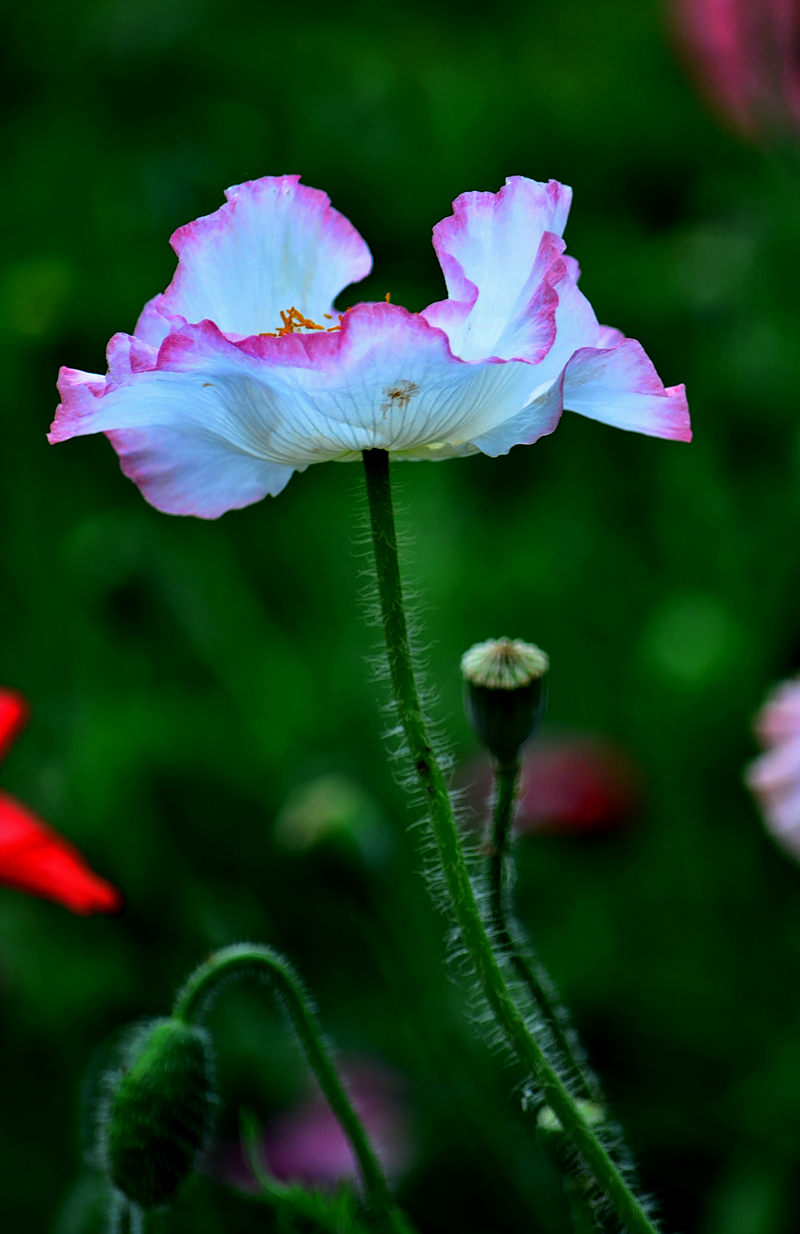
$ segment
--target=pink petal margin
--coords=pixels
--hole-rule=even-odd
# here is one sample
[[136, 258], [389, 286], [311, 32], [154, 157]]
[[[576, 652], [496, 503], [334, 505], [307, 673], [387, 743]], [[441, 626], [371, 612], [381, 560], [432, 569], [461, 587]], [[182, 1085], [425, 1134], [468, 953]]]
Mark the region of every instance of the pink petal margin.
[[179, 315], [194, 323], [209, 317], [226, 333], [248, 335], [278, 328], [280, 309], [288, 310], [296, 298], [309, 295], [311, 302], [296, 305], [303, 313], [325, 312], [344, 288], [365, 278], [373, 268], [370, 250], [353, 224], [333, 207], [326, 192], [301, 184], [299, 175], [259, 178], [226, 189], [226, 203], [214, 212], [177, 229], [169, 240], [180, 261], [172, 281], [154, 306], [159, 314]]
[[693, 439], [684, 384], [666, 388], [640, 343], [633, 339], [625, 338], [614, 346], [603, 349], [584, 347], [575, 352], [565, 368], [564, 408], [612, 426], [661, 438], [688, 442]]
[[[516, 176], [508, 178], [500, 192], [470, 192], [462, 194], [453, 202], [453, 213], [433, 227], [433, 245], [445, 278], [449, 298], [474, 304], [480, 290], [471, 276], [474, 272], [470, 249], [485, 241], [492, 242], [497, 234], [503, 239], [506, 228], [518, 232], [524, 219], [524, 231], [536, 236], [536, 243], [527, 247], [532, 264], [544, 232], [551, 232], [560, 238], [566, 224], [572, 198], [572, 190], [552, 179], [546, 184]], [[512, 216], [514, 210], [520, 211], [515, 220]]]

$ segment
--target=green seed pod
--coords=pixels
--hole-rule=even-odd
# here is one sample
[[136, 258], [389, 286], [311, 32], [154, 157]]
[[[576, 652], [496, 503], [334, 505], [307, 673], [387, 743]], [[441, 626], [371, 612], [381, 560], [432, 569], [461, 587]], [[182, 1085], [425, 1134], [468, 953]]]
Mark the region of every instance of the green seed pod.
[[462, 658], [461, 667], [465, 682], [465, 705], [469, 721], [484, 745], [501, 763], [514, 761], [522, 745], [531, 735], [541, 720], [546, 707], [546, 679], [549, 667], [548, 656], [536, 646], [517, 640], [504, 638], [473, 645]]
[[143, 1210], [167, 1204], [185, 1179], [192, 1173], [207, 1137], [215, 1100], [212, 1084], [212, 1063], [209, 1036], [203, 1031], [171, 1018], [149, 1021], [131, 1040], [127, 1063], [118, 1078], [109, 1104], [106, 1131], [106, 1155], [109, 1174], [116, 1187]]

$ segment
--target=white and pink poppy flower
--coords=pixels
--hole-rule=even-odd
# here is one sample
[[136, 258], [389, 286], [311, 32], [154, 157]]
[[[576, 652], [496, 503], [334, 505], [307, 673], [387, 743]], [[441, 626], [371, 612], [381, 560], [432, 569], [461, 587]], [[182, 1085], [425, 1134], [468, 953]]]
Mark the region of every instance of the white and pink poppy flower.
[[759, 804], [768, 827], [775, 838], [796, 857], [800, 857], [800, 676], [775, 686], [756, 717], [755, 732], [766, 751], [747, 768], [746, 779]]
[[600, 324], [577, 286], [579, 271], [561, 239], [572, 196], [568, 187], [513, 176], [499, 193], [465, 193], [454, 202], [454, 213], [434, 228], [434, 245], [446, 280], [448, 297], [417, 314], [388, 302], [360, 303], [338, 315], [333, 303], [342, 290], [370, 273], [371, 257], [365, 242], [322, 192], [300, 184], [298, 176], [268, 177], [229, 189], [221, 209], [178, 230], [171, 241], [180, 261], [170, 286], [146, 305], [132, 336], [117, 333], [109, 343], [107, 376], [62, 368], [59, 383], [61, 402], [50, 435], [51, 443], [94, 432], [107, 433], [127, 474], [154, 506], [166, 512], [212, 518], [282, 491], [294, 471], [324, 460], [355, 460], [364, 449], [380, 448], [406, 459], [444, 459], [480, 451], [493, 457], [554, 431], [564, 407], [616, 426], [662, 437], [689, 441], [690, 428], [683, 386], [665, 388], [640, 344]]

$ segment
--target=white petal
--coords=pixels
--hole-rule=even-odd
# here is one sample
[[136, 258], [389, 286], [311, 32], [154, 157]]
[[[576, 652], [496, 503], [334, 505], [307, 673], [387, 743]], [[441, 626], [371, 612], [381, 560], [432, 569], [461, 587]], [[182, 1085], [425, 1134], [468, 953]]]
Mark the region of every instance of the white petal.
[[[186, 426], [168, 427], [161, 425], [146, 429], [126, 429], [109, 432], [108, 436], [119, 456], [124, 474], [138, 485], [146, 499], [156, 508], [166, 513], [215, 518], [229, 510], [241, 508], [282, 491], [293, 474], [293, 468], [274, 464], [235, 449], [227, 439], [198, 430], [197, 426], [187, 422]], [[179, 397], [178, 391], [173, 388], [171, 398]]]
[[583, 348], [577, 351], [566, 366], [564, 384], [564, 407], [606, 424], [655, 436], [686, 441], [692, 439], [684, 386], [665, 388], [649, 359], [639, 343], [629, 338], [609, 349]]
[[179, 256], [179, 265], [171, 285], [155, 303], [156, 310], [194, 322], [210, 319], [225, 333], [244, 337], [278, 329], [281, 324], [281, 312], [293, 307], [322, 324], [324, 314], [331, 313], [334, 299], [346, 286], [365, 277], [371, 269], [371, 256], [365, 243], [353, 226], [331, 206], [326, 193], [299, 184], [299, 176], [265, 177], [226, 190], [226, 206], [177, 230], [170, 241]]
[[560, 413], [560, 399], [554, 395], [528, 407], [533, 368], [522, 362], [468, 364], [453, 357], [444, 334], [396, 305], [359, 305], [346, 315], [341, 332], [229, 341], [210, 323], [185, 327], [168, 338], [160, 350], [157, 371], [132, 372], [126, 381], [106, 386], [93, 375], [62, 372], [62, 404], [50, 439], [55, 440], [98, 431], [108, 432], [124, 457], [126, 470], [160, 509], [211, 516], [282, 488], [292, 471], [322, 460], [356, 458], [364, 448], [382, 448], [407, 458], [444, 458], [481, 448], [496, 454], [553, 430]]
[[[523, 362], [468, 364], [453, 357], [445, 337], [422, 318], [394, 305], [359, 304], [345, 316], [341, 333], [245, 341], [226, 357], [236, 367], [224, 375], [228, 390], [238, 389], [237, 400], [259, 406], [249, 419], [260, 424], [259, 447], [267, 457], [296, 467], [327, 458], [351, 458], [367, 448], [382, 448], [410, 458], [442, 458], [473, 451], [485, 434], [514, 417], [528, 404], [535, 368]], [[214, 366], [220, 376], [219, 345], [208, 329], [183, 331], [167, 345], [164, 361], [184, 368]], [[527, 411], [528, 433], [533, 438], [553, 429], [561, 409], [552, 398], [546, 406]]]
[[563, 407], [561, 384], [559, 380], [547, 388], [518, 413], [486, 432], [474, 438], [474, 444], [484, 453], [493, 457], [507, 453], [514, 446], [532, 444], [543, 436], [553, 432], [557, 426]]
[[[572, 191], [552, 180], [548, 185], [515, 176], [497, 193], [465, 193], [454, 202], [454, 214], [434, 227], [434, 244], [446, 281], [450, 300], [429, 306], [424, 315], [431, 323], [447, 331], [455, 354], [470, 360], [494, 356], [535, 361], [546, 353], [555, 335], [553, 316], [557, 301], [551, 287], [567, 273], [560, 236], [565, 225]], [[454, 300], [462, 306], [456, 313], [453, 308]]]

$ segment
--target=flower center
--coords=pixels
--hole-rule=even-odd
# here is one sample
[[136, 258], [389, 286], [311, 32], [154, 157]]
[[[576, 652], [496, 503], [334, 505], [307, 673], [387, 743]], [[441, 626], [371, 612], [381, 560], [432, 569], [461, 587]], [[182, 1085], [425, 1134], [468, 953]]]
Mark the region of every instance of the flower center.
[[[275, 331], [263, 332], [259, 337], [281, 337], [301, 331], [316, 331], [335, 332], [340, 330], [344, 316], [349, 310], [349, 306], [343, 313], [337, 314], [337, 324], [330, 326], [321, 325], [306, 316], [293, 305], [290, 309], [279, 311], [283, 323]], [[334, 320], [332, 314], [323, 314], [325, 320], [330, 321]], [[386, 303], [391, 303], [391, 293], [387, 292], [385, 298]]]
[[[275, 331], [263, 332], [262, 336], [275, 337], [281, 337], [301, 331], [319, 331], [334, 332], [340, 330], [344, 314], [338, 314], [337, 324], [332, 326], [324, 326], [307, 317], [293, 305], [288, 311], [280, 310], [282, 325]], [[324, 318], [329, 321], [333, 320], [332, 314], [324, 314]]]

